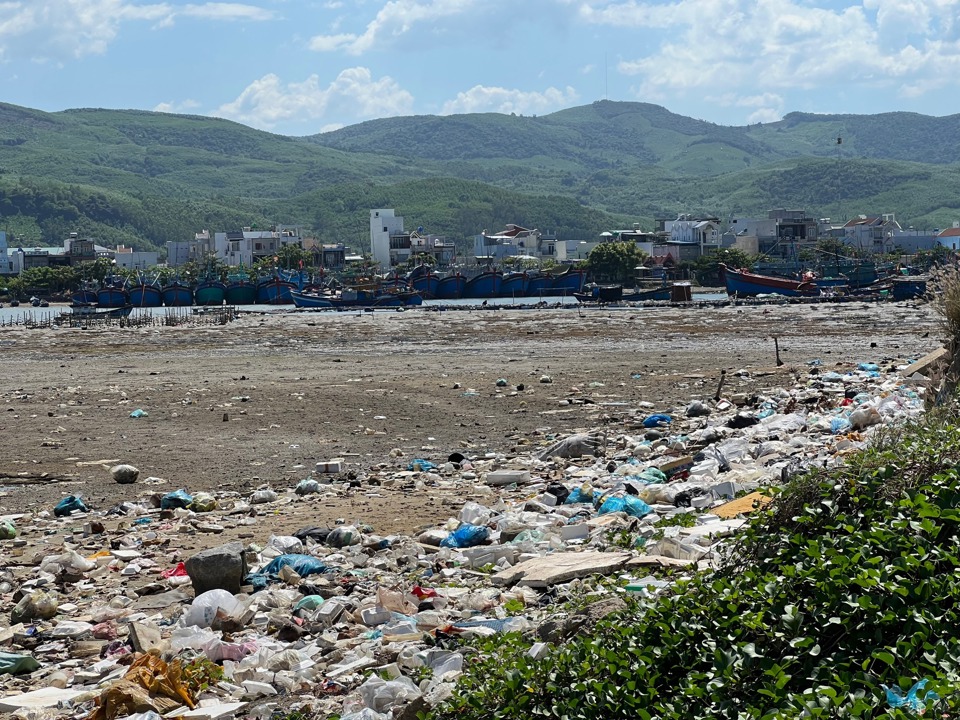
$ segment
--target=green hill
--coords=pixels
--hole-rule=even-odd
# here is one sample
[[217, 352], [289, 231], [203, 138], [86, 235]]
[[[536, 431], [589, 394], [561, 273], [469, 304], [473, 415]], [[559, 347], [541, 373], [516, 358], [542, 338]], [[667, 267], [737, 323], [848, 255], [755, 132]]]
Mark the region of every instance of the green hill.
[[[215, 118], [149, 112], [87, 109], [50, 113], [0, 103], [0, 228], [29, 243], [58, 243], [70, 231], [145, 249], [188, 238], [196, 231], [275, 222], [297, 224], [320, 238], [366, 249], [369, 208], [393, 207], [413, 225], [465, 242], [474, 234], [512, 222], [554, 231], [564, 239], [589, 239], [606, 229], [687, 212], [758, 214], [779, 206], [803, 207], [816, 215], [895, 212], [903, 224], [943, 227], [959, 217], [957, 171], [960, 154], [960, 116], [938, 118], [906, 113], [865, 116], [792, 113], [776, 124], [727, 127], [677, 115], [655, 105], [604, 101], [538, 117], [491, 114], [403, 117], [377, 120], [306, 138], [284, 137]], [[836, 137], [844, 137], [838, 159]]]

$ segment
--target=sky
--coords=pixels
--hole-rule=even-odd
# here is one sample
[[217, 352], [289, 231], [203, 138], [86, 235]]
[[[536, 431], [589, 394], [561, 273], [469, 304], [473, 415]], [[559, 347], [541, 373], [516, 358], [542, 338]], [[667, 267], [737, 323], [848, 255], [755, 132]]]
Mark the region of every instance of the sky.
[[0, 101], [47, 111], [84, 107], [149, 110], [221, 117], [282, 135], [310, 135], [386, 116], [490, 112], [542, 115], [604, 99], [656, 103], [676, 113], [728, 126], [776, 121], [788, 112], [873, 113], [903, 110], [939, 116], [960, 113], [960, 0], [872, 0], [852, 1], [762, 0], [253, 0], [234, 2], [131, 0], [0, 0]]

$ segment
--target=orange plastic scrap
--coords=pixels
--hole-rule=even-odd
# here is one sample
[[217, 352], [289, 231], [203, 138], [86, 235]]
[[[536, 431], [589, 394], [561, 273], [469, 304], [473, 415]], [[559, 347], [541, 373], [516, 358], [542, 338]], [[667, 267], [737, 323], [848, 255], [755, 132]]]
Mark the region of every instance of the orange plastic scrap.
[[168, 664], [156, 655], [148, 654], [142, 654], [137, 657], [132, 664], [124, 679], [138, 684], [148, 690], [151, 695], [160, 695], [181, 701], [191, 709], [195, 708], [195, 703], [190, 693], [183, 683], [182, 665], [178, 659]]

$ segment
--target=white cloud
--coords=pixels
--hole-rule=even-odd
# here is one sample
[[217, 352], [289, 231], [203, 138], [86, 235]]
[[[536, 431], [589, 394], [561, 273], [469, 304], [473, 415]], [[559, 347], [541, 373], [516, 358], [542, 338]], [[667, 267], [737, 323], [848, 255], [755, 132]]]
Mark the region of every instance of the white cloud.
[[169, 3], [138, 3], [127, 0], [22, 0], [17, 2], [0, 2], [0, 58], [19, 53], [36, 61], [61, 60], [105, 53], [111, 42], [116, 38], [124, 23], [140, 21], [153, 22], [158, 27], [170, 26], [179, 16], [217, 21], [234, 20], [263, 21], [274, 17], [273, 12], [257, 6], [238, 3], [200, 3], [180, 6]]
[[577, 103], [579, 96], [571, 86], [561, 90], [551, 87], [542, 92], [531, 91], [527, 92], [520, 90], [477, 85], [465, 92], [458, 93], [455, 99], [447, 102], [442, 106], [441, 114], [450, 114], [487, 112], [527, 114], [541, 114], [555, 111]]
[[[638, 77], [637, 94], [645, 99], [701, 93], [742, 95], [742, 89], [779, 94], [791, 90], [808, 90], [856, 85], [907, 95], [923, 94], [954, 80], [960, 72], [960, 46], [955, 39], [957, 0], [868, 0], [840, 3], [835, 7], [815, 6], [806, 0], [675, 0], [667, 2], [632, 0], [609, 2], [589, 0], [578, 6], [579, 18], [593, 25], [633, 28], [655, 43], [647, 55], [619, 61], [617, 68], [622, 74]], [[766, 104], [753, 114], [770, 118], [783, 104]]]
[[200, 107], [200, 103], [192, 99], [188, 99], [180, 102], [171, 101], [157, 104], [152, 110], [158, 112], [179, 114], [186, 113]]
[[263, 129], [271, 129], [281, 122], [289, 125], [293, 122], [309, 123], [330, 119], [323, 127], [340, 127], [345, 121], [354, 122], [373, 118], [408, 114], [412, 111], [413, 96], [388, 76], [374, 79], [370, 70], [364, 67], [354, 67], [343, 70], [327, 87], [321, 87], [319, 77], [315, 73], [302, 82], [285, 84], [275, 74], [268, 74], [250, 84], [233, 102], [222, 105], [212, 114]]
[[310, 40], [310, 48], [316, 51], [325, 52], [343, 50], [352, 55], [360, 55], [386, 41], [386, 38], [396, 38], [406, 34], [418, 23], [459, 15], [477, 5], [477, 0], [433, 0], [426, 2], [415, 0], [389, 0], [368, 24], [362, 34], [342, 33], [330, 35], [317, 35]]

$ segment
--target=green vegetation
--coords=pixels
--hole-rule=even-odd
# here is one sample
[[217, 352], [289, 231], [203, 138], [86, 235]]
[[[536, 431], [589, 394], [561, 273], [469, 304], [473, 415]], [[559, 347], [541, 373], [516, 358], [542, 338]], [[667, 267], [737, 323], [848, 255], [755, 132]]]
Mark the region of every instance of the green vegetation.
[[[878, 116], [790, 115], [778, 124], [725, 127], [676, 115], [656, 105], [602, 101], [541, 117], [482, 114], [441, 117], [421, 116], [378, 120], [307, 138], [282, 137], [219, 119], [137, 111], [81, 110], [47, 113], [0, 103], [0, 225], [21, 245], [60, 244], [69, 231], [142, 250], [161, 249], [166, 241], [190, 239], [195, 231], [277, 223], [298, 225], [310, 236], [367, 250], [370, 208], [396, 208], [410, 224], [455, 240], [462, 254], [471, 252], [473, 235], [512, 222], [550, 232], [565, 240], [593, 240], [602, 227], [651, 226], [653, 217], [674, 217], [679, 212], [761, 215], [773, 207], [802, 207], [816, 215], [895, 212], [902, 223], [921, 228], [948, 227], [960, 214], [960, 172], [946, 160], [958, 157], [960, 130], [957, 118], [937, 118], [901, 113]], [[845, 137], [839, 161], [834, 137]]]
[[693, 264], [694, 271], [699, 282], [705, 285], [722, 285], [723, 281], [720, 272], [720, 264], [724, 264], [734, 269], [747, 268], [751, 267], [756, 258], [736, 248], [722, 248], [706, 254], [696, 259]]
[[591, 278], [598, 282], [614, 282], [632, 286], [637, 276], [637, 268], [649, 257], [633, 243], [623, 242], [606, 242], [598, 245], [590, 254], [585, 264]]
[[908, 717], [887, 709], [883, 685], [908, 689], [921, 678], [943, 699], [927, 709], [927, 717], [960, 705], [960, 612], [955, 601], [960, 594], [960, 414], [953, 408], [932, 413], [902, 428], [883, 433], [872, 448], [850, 458], [844, 467], [808, 474], [785, 488], [772, 508], [756, 516], [719, 569], [679, 583], [668, 597], [632, 602], [628, 610], [534, 661], [524, 654], [530, 643], [523, 637], [495, 638], [460, 683], [458, 693], [433, 718], [697, 718]]

